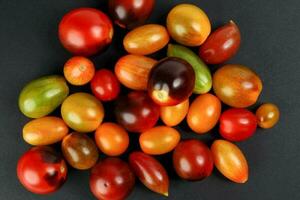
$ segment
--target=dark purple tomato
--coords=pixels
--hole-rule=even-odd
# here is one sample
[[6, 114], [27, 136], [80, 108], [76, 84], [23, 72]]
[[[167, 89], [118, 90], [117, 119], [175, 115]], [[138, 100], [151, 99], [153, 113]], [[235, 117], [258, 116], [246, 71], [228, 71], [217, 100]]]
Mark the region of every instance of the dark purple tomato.
[[212, 154], [210, 150], [206, 144], [195, 139], [191, 139], [189, 140], [185, 140], [180, 142], [175, 149], [173, 153], [173, 165], [177, 173], [182, 179], [191, 180], [201, 180], [211, 175], [214, 166]]
[[109, 11], [116, 24], [123, 28], [126, 28], [131, 29], [140, 25], [141, 25], [147, 20], [151, 13], [153, 9], [155, 2], [155, 0], [109, 0]]
[[118, 123], [122, 125], [125, 129], [131, 132], [142, 132], [147, 130], [151, 128], [155, 125], [159, 118], [160, 110], [159, 106], [154, 103], [151, 99], [146, 92], [136, 91], [132, 91], [127, 96], [119, 98], [116, 104], [115, 110], [116, 116]]
[[17, 175], [19, 180], [24, 187], [29, 191], [33, 193], [40, 194], [48, 194], [54, 192], [60, 188], [66, 180], [67, 174], [67, 167], [65, 162], [62, 158], [53, 148], [45, 146], [40, 146], [38, 147], [34, 147], [32, 148], [24, 154], [22, 156], [19, 160], [17, 166]]
[[90, 183], [90, 188], [92, 192], [97, 199], [106, 200], [122, 200], [126, 198], [131, 192], [135, 183], [135, 178], [133, 173], [127, 163], [118, 158], [106, 158], [93, 167], [91, 171], [89, 185]]
[[192, 94], [195, 84], [195, 73], [191, 65], [187, 62], [179, 58], [172, 57], [168, 57], [160, 61], [151, 69], [149, 77], [148, 86], [148, 91], [150, 96], [154, 102], [161, 106], [171, 106], [176, 105], [186, 100]]

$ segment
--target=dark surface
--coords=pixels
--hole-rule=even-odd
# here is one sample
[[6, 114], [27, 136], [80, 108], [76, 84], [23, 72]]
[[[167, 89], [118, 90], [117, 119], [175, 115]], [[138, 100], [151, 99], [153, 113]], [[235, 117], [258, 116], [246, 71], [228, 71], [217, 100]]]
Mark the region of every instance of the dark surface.
[[[159, 0], [151, 17], [150, 22], [164, 24], [166, 15], [172, 6], [180, 2], [194, 2], [206, 11], [214, 28], [232, 19], [239, 25], [242, 35], [242, 45], [240, 51], [230, 62], [244, 64], [255, 70], [262, 77], [264, 84], [264, 88], [258, 104], [262, 102], [272, 102], [278, 105], [281, 111], [280, 123], [274, 128], [269, 130], [259, 130], [255, 136], [248, 140], [238, 144], [244, 152], [250, 166], [250, 177], [248, 182], [243, 185], [235, 184], [226, 180], [216, 170], [212, 176], [201, 182], [187, 182], [179, 179], [172, 170], [170, 153], [162, 158], [163, 163], [168, 169], [171, 180], [169, 199], [176, 200], [182, 199], [191, 200], [212, 200], [216, 199], [247, 200], [259, 199], [264, 200], [295, 200], [300, 199], [300, 135], [299, 131], [300, 127], [299, 117], [300, 113], [299, 83], [300, 73], [300, 25], [300, 0], [222, 0], [174, 1]], [[23, 140], [21, 134], [22, 127], [28, 120], [19, 111], [17, 105], [18, 94], [26, 82], [41, 76], [51, 74], [61, 74], [63, 64], [71, 55], [60, 46], [57, 35], [57, 27], [60, 19], [68, 11], [74, 8], [85, 6], [106, 9], [105, 0], [78, 0], [74, 1], [58, 0], [34, 0], [28, 1], [6, 0], [0, 0], [0, 65], [1, 69], [0, 88], [1, 93], [0, 116], [1, 151], [0, 156], [0, 199], [7, 200], [55, 199], [64, 200], [81, 200], [94, 199], [89, 191], [88, 178], [88, 171], [77, 171], [70, 168], [67, 182], [57, 193], [46, 196], [40, 196], [29, 193], [19, 183], [16, 176], [16, 165], [18, 158], [30, 147]], [[114, 42], [106, 52], [93, 58], [97, 68], [108, 68], [112, 69], [118, 57], [124, 54], [121, 41], [125, 32], [116, 27]], [[144, 187], [139, 182], [128, 199], [166, 199], [149, 191]], [[199, 136], [190, 132], [183, 123], [183, 137], [191, 137], [203, 139], [210, 144], [213, 138], [218, 137], [216, 130], [211, 135]], [[166, 53], [164, 49], [156, 58], [162, 58]], [[137, 135], [131, 142], [137, 142]]]

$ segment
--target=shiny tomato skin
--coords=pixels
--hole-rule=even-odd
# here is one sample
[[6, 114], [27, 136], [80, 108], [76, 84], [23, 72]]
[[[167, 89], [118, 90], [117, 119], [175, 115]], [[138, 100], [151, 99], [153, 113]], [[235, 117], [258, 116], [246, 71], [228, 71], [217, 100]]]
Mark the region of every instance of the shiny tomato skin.
[[252, 136], [255, 132], [257, 127], [257, 120], [255, 115], [251, 112], [246, 109], [238, 108], [231, 108], [222, 113], [220, 118], [220, 122], [219, 131], [222, 137], [230, 141], [234, 141], [236, 142], [245, 140]]
[[264, 104], [263, 104], [257, 109], [256, 114], [258, 125], [262, 128], [266, 129], [271, 128], [276, 125], [279, 120], [280, 116], [280, 112], [278, 107], [274, 104], [270, 103], [266, 103]]
[[180, 142], [175, 149], [173, 153], [173, 165], [177, 173], [182, 179], [191, 180], [201, 180], [211, 175], [214, 166], [212, 154], [210, 150], [207, 145], [200, 141], [195, 139], [185, 140]]
[[95, 75], [91, 81], [91, 88], [92, 92], [99, 100], [104, 101], [109, 101], [113, 100], [117, 98], [120, 92], [120, 84], [117, 78], [114, 74], [114, 73], [109, 70], [105, 69], [99, 69], [95, 74]]
[[160, 111], [160, 116], [163, 122], [168, 126], [175, 126], [182, 122], [186, 116], [188, 112], [189, 108], [189, 99], [186, 100], [174, 106], [161, 106]]
[[22, 156], [19, 160], [17, 166], [17, 175], [19, 180], [24, 187], [29, 191], [33, 193], [40, 194], [48, 194], [56, 191], [62, 186], [66, 179], [67, 175], [67, 167], [65, 162], [62, 158], [53, 148], [46, 146], [41, 146], [37, 147], [33, 147], [22, 155]]
[[95, 165], [92, 169], [90, 174], [90, 178], [89, 182], [91, 191], [97, 199], [106, 200], [122, 200], [126, 198], [131, 192], [135, 183], [135, 177], [128, 164], [120, 159], [118, 158], [106, 158]]
[[107, 45], [111, 43], [113, 35], [113, 26], [111, 20], [104, 13], [99, 10], [92, 8], [79, 8], [71, 11], [66, 14], [62, 19], [59, 25], [59, 38], [62, 44], [67, 50], [76, 55], [87, 56], [91, 56], [104, 49]]

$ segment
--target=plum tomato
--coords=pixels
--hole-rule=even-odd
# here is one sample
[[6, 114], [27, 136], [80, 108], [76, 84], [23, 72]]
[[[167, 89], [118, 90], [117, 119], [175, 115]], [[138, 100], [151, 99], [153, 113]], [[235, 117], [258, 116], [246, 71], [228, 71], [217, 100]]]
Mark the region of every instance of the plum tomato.
[[187, 117], [187, 122], [189, 127], [195, 132], [199, 134], [202, 134], [207, 132], [211, 130], [217, 123], [221, 114], [221, 103], [219, 99], [215, 96], [211, 94], [207, 93], [208, 94], [203, 94], [198, 96], [192, 103], [189, 109]]
[[40, 194], [48, 194], [56, 191], [62, 186], [66, 179], [67, 175], [67, 167], [65, 162], [62, 158], [53, 148], [46, 146], [40, 146], [38, 147], [34, 147], [29, 150], [21, 156], [22, 157], [18, 160], [17, 169], [17, 175], [19, 180], [24, 187], [29, 191], [33, 193]]
[[132, 152], [129, 157], [129, 163], [131, 168], [135, 174], [144, 185], [151, 190], [157, 193], [161, 194], [165, 196], [168, 196], [169, 183], [169, 178], [167, 173], [164, 167], [153, 157], [142, 152]]
[[107, 155], [112, 156], [118, 156], [124, 153], [127, 149], [129, 145], [129, 138], [128, 134], [124, 128], [119, 125], [115, 123], [111, 123], [107, 122], [102, 124], [97, 128], [97, 129], [95, 133], [95, 140], [97, 145], [102, 152]]
[[232, 143], [225, 140], [215, 140], [212, 145], [211, 147], [211, 151], [214, 159], [214, 163], [216, 167], [220, 172], [222, 174], [227, 178], [232, 181], [238, 183], [245, 183], [248, 179], [248, 166], [247, 161], [243, 153], [242, 152], [239, 148], [239, 147]]
[[147, 24], [149, 25], [144, 25], [136, 28], [131, 31], [124, 37], [123, 44], [126, 51], [132, 54], [139, 55], [148, 55], [154, 53], [158, 51], [167, 45], [169, 41], [169, 35], [165, 27], [157, 24]]
[[92, 169], [90, 174], [90, 178], [89, 182], [91, 191], [97, 199], [106, 200], [121, 200], [126, 198], [131, 192], [135, 183], [135, 177], [128, 164], [120, 159], [118, 158], [106, 158], [95, 165]]
[[95, 73], [95, 68], [93, 62], [87, 58], [79, 56], [74, 56], [67, 61], [64, 66], [64, 75], [67, 80], [70, 84], [79, 86], [84, 85], [91, 81]]
[[206, 39], [209, 35], [211, 30], [211, 25], [209, 19], [203, 10], [196, 6], [191, 4], [179, 4], [172, 9], [169, 13], [167, 17], [167, 27], [170, 34], [173, 39], [179, 43], [188, 46], [198, 46], [202, 44]]
[[174, 106], [162, 106], [160, 109], [160, 116], [163, 122], [168, 126], [175, 126], [182, 122], [186, 116], [188, 112], [189, 108], [189, 99], [186, 100]]
[[241, 38], [240, 32], [238, 26], [232, 21], [230, 21], [230, 22], [214, 31], [201, 46], [199, 50], [199, 55], [206, 63], [211, 64], [219, 64], [224, 62], [228, 60], [235, 55], [238, 50], [240, 46]]
[[148, 77], [150, 72], [150, 71], [157, 62], [157, 61], [151, 58], [143, 56], [135, 55], [130, 55], [132, 54], [121, 57], [118, 61], [115, 66], [115, 73], [117, 77], [122, 84], [128, 88], [135, 90], [147, 90]]
[[104, 117], [104, 109], [102, 103], [97, 99], [93, 96], [87, 93], [74, 93], [65, 99], [61, 107], [61, 114], [63, 119], [69, 127], [78, 132], [90, 132], [95, 131], [102, 121]]
[[276, 125], [279, 120], [280, 114], [279, 108], [274, 104], [268, 103], [264, 103], [266, 104], [263, 104], [257, 109], [256, 114], [258, 125], [262, 128], [266, 129], [271, 128]]
[[92, 92], [99, 100], [104, 101], [109, 101], [113, 100], [117, 98], [120, 92], [120, 84], [117, 78], [114, 74], [114, 73], [109, 70], [105, 69], [99, 69], [95, 74], [95, 75], [91, 81], [91, 88]]
[[216, 71], [213, 76], [213, 87], [214, 91], [219, 99], [226, 104], [232, 107], [241, 108], [248, 107], [255, 104], [262, 90], [262, 82], [258, 75], [250, 69], [242, 65], [225, 65]]
[[211, 175], [214, 166], [212, 154], [210, 150], [207, 145], [202, 142], [195, 139], [185, 140], [180, 142], [175, 149], [173, 153], [173, 165], [177, 174], [183, 179], [190, 180], [201, 180]]
[[159, 155], [167, 153], [173, 150], [176, 146], [180, 140], [180, 133], [175, 129], [170, 127], [164, 126], [159, 126], [152, 128], [144, 132], [140, 135], [139, 140], [140, 146], [143, 152], [147, 154], [154, 155]]
[[257, 127], [257, 120], [255, 115], [251, 112], [246, 109], [242, 108], [231, 108], [222, 113], [220, 118], [220, 122], [219, 131], [222, 137], [230, 141], [234, 141], [236, 142], [245, 140], [252, 136], [255, 132]]
[[121, 27], [131, 29], [141, 25], [146, 21], [152, 12], [155, 2], [155, 0], [137, 0], [139, 1], [133, 0], [109, 0], [109, 11], [115, 23]]
[[73, 168], [81, 170], [89, 169], [95, 165], [97, 161], [99, 156], [97, 147], [93, 140], [86, 135], [87, 134], [78, 133], [74, 132], [66, 136], [63, 140], [61, 146], [62, 151], [64, 156], [67, 161]]
[[111, 43], [113, 35], [113, 25], [108, 16], [99, 10], [92, 8], [79, 8], [71, 11], [66, 14], [62, 19], [59, 25], [59, 38], [62, 44], [67, 50], [76, 55], [87, 56], [91, 56], [104, 49], [107, 45]]
[[132, 91], [126, 96], [119, 98], [116, 104], [115, 110], [116, 118], [119, 124], [121, 124], [127, 131], [134, 132], [138, 132], [136, 133], [142, 132], [151, 128], [156, 124], [159, 118], [159, 114], [160, 110], [159, 106], [154, 103], [151, 99], [146, 92], [136, 91]]
[[149, 95], [153, 100], [156, 103], [161, 106], [171, 106], [176, 105], [184, 101], [189, 98], [193, 91], [195, 84], [195, 73], [191, 65], [187, 62], [179, 58], [172, 57], [168, 57], [160, 61], [154, 66], [150, 72], [148, 83], [148, 89]]

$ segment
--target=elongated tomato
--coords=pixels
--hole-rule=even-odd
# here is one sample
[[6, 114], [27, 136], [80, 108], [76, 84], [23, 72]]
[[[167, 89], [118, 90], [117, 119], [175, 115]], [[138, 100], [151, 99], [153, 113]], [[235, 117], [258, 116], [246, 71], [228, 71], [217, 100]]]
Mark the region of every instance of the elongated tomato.
[[184, 119], [188, 112], [189, 106], [189, 98], [181, 103], [174, 106], [162, 106], [160, 109], [160, 116], [163, 122], [168, 126], [175, 126], [182, 122], [183, 118]]

